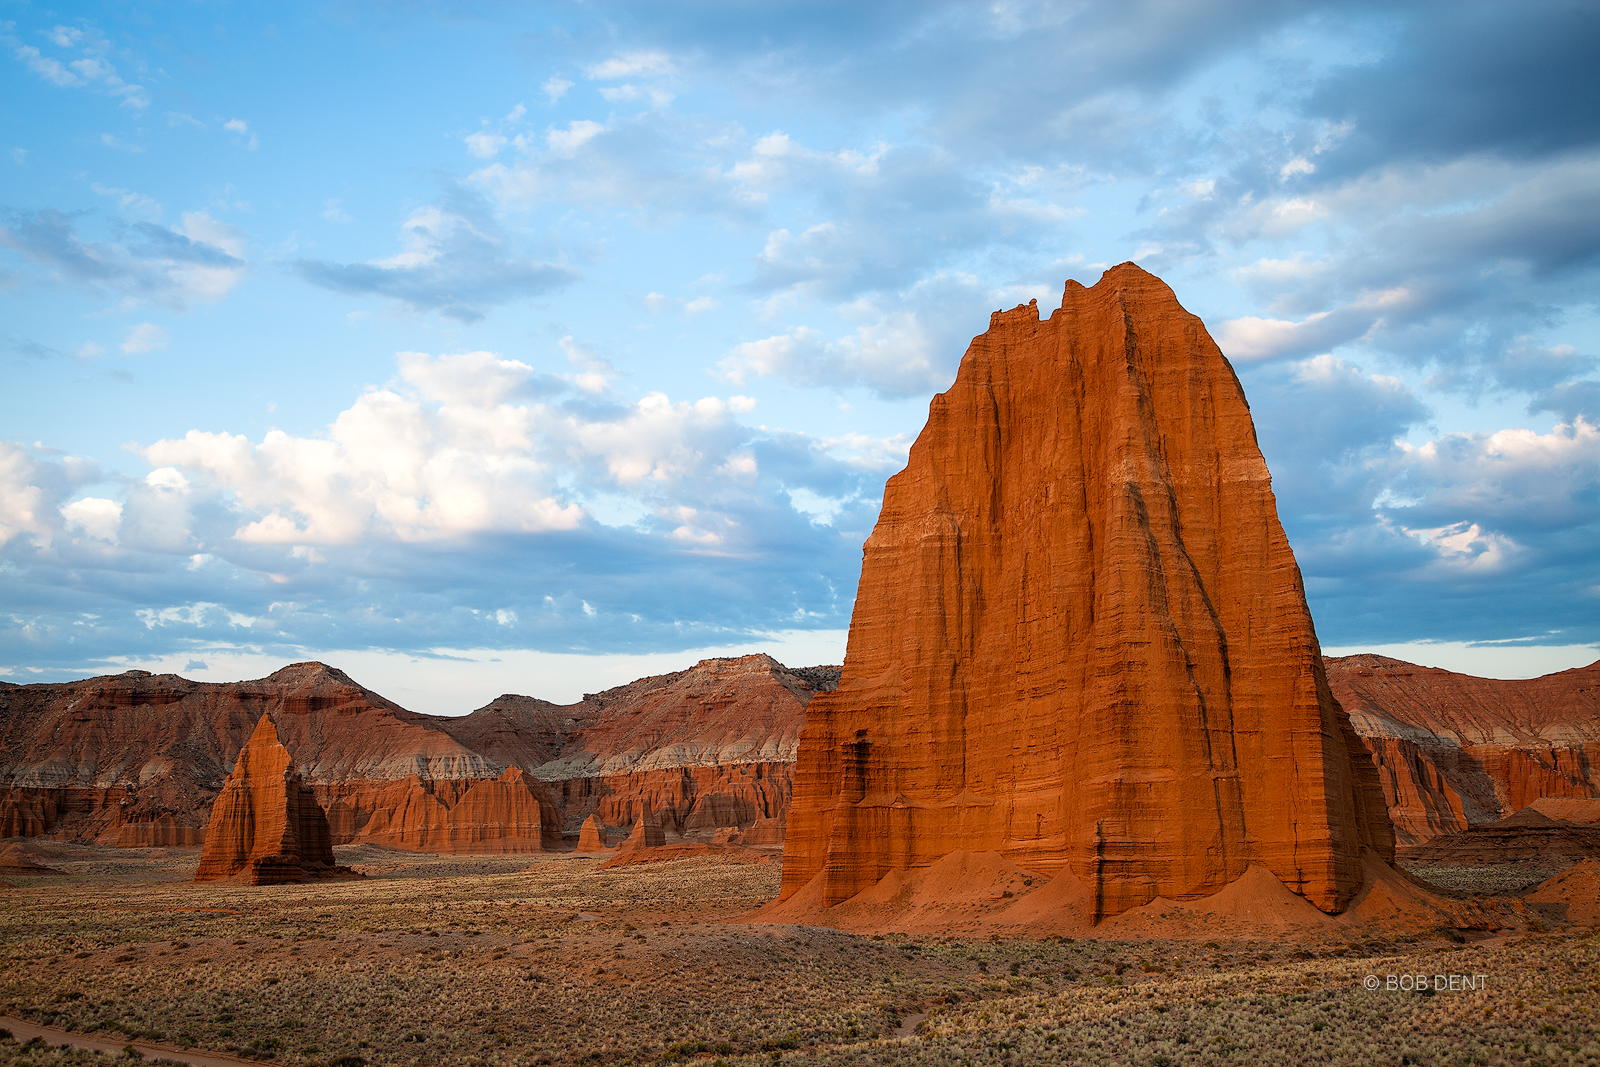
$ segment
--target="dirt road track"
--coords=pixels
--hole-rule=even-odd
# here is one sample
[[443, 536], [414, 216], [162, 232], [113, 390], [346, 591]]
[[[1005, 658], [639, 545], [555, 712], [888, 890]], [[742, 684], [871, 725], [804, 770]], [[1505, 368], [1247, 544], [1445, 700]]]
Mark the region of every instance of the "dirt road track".
[[18, 1043], [25, 1043], [36, 1037], [53, 1046], [66, 1045], [120, 1056], [129, 1044], [147, 1059], [157, 1059], [205, 1067], [260, 1067], [256, 1062], [220, 1053], [181, 1049], [175, 1046], [141, 1040], [130, 1040], [95, 1034], [76, 1033], [53, 1027], [42, 1026], [20, 1018], [0, 1016], [0, 1027], [9, 1030]]

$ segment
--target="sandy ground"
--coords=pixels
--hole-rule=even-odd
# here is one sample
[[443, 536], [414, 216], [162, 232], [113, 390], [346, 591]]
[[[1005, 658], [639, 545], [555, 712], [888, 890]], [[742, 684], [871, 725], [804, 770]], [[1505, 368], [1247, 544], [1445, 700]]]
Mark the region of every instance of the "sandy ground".
[[[0, 891], [0, 1014], [52, 1030], [43, 1043], [0, 1042], [0, 1064], [98, 1063], [103, 1053], [59, 1050], [62, 1040], [94, 1041], [119, 1051], [131, 1042], [151, 1060], [184, 1049], [208, 1062], [262, 1061], [314, 1065], [753, 1063], [907, 1064], [1142, 1063], [1600, 1063], [1600, 939], [1590, 927], [1536, 923], [1511, 931], [1322, 928], [1313, 935], [1232, 913], [1211, 939], [1154, 937], [953, 935], [935, 928], [873, 934], [750, 919], [777, 891], [780, 866], [710, 856], [600, 870], [597, 856], [434, 857], [364, 848], [339, 850], [339, 860], [369, 875], [365, 881], [268, 888], [189, 883], [197, 853], [52, 846], [40, 859], [64, 874], [8, 877], [15, 888]], [[1204, 925], [1205, 909], [1189, 908], [1182, 921]]]

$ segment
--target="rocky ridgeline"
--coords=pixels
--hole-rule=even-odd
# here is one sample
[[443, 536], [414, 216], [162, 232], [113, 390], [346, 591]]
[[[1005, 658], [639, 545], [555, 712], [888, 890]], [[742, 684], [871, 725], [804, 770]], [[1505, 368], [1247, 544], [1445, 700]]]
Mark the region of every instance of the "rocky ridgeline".
[[685, 671], [642, 679], [565, 706], [525, 696], [505, 695], [469, 715], [450, 717], [409, 712], [323, 663], [294, 664], [260, 680], [217, 685], [135, 671], [80, 682], [19, 686], [0, 683], [0, 837], [45, 836], [135, 847], [200, 847], [216, 800], [263, 715], [270, 715], [299, 775], [325, 812], [333, 844], [365, 841], [428, 852], [517, 852], [559, 847], [593, 816], [600, 837], [625, 838], [647, 806], [671, 836], [711, 838], [720, 828], [752, 832], [752, 840], [779, 845], [805, 706], [829, 679], [829, 667], [793, 672], [764, 654], [703, 662]]

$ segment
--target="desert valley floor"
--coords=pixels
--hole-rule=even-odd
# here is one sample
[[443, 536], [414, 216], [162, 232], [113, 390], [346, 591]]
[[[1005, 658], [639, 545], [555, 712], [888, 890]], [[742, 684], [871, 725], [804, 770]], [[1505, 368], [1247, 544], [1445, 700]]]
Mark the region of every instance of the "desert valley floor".
[[[336, 851], [364, 880], [261, 887], [190, 883], [198, 852], [38, 844], [59, 875], [10, 875], [0, 903], [0, 1011], [16, 1029], [0, 1047], [0, 1063], [107, 1063], [112, 1056], [61, 1044], [93, 1042], [156, 1059], [185, 1050], [203, 1063], [267, 1060], [287, 1064], [561, 1064], [565, 1063], [1112, 1064], [1600, 1064], [1600, 927], [1538, 920], [1507, 936], [1447, 930], [1248, 937], [1237, 925], [1208, 940], [867, 935], [761, 922], [750, 914], [778, 893], [780, 857], [755, 850], [601, 869], [597, 856], [438, 857], [361, 845]], [[1505, 871], [1422, 870], [1462, 894], [1504, 889]], [[1425, 975], [1426, 992], [1386, 988], [1413, 982]]]

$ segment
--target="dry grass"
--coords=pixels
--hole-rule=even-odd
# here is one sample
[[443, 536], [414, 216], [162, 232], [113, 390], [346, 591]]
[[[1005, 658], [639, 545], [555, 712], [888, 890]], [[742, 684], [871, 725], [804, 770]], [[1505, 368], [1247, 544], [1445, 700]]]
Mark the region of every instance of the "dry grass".
[[1470, 896], [1517, 895], [1532, 889], [1544, 881], [1570, 868], [1571, 864], [1537, 865], [1518, 863], [1491, 865], [1464, 866], [1407, 863], [1402, 865], [1411, 873], [1439, 887]]
[[[597, 871], [590, 857], [436, 859], [364, 849], [342, 851], [341, 859], [373, 875], [365, 882], [265, 888], [186, 884], [196, 856], [85, 851], [75, 860], [54, 859], [71, 877], [11, 879], [19, 888], [0, 892], [0, 1012], [79, 1031], [111, 1032], [300, 1064], [514, 1064], [687, 1062], [889, 1064], [1178, 1063], [1600, 1063], [1600, 940], [1585, 931], [1463, 946], [1442, 937], [1315, 947], [1252, 942], [985, 941], [862, 937], [822, 929], [728, 924], [777, 891], [779, 868], [709, 858]], [[1362, 977], [1392, 973], [1486, 973], [1488, 989], [1431, 995], [1363, 990]], [[97, 1063], [94, 1055], [0, 1043], [0, 1064]]]

